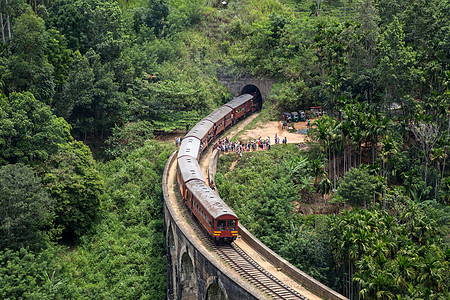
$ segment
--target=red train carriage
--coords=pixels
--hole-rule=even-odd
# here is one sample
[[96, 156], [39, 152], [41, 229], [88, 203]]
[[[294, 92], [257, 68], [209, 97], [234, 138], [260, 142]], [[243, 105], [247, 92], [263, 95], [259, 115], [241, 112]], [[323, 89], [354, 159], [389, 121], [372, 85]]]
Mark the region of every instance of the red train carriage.
[[223, 202], [216, 192], [212, 190], [201, 180], [192, 180], [186, 183], [186, 196], [185, 200], [187, 205], [202, 225], [215, 240], [219, 240], [230, 243], [236, 239], [238, 234], [238, 219], [234, 212]]
[[214, 138], [237, 120], [253, 112], [254, 108], [254, 95], [249, 94], [245, 94], [235, 98], [231, 101], [213, 112], [194, 126], [185, 137], [182, 142], [178, 155], [177, 178], [181, 194], [191, 212], [195, 215], [202, 225], [215, 240], [221, 240], [230, 243], [235, 240], [238, 234], [238, 218], [234, 213], [221, 199], [217, 193], [210, 188], [207, 184], [199, 166], [198, 161], [202, 151], [206, 149], [209, 144], [213, 142]]
[[194, 158], [198, 160], [200, 155], [200, 145], [201, 143], [199, 139], [194, 137], [184, 137], [182, 141], [178, 153], [177, 158], [179, 158], [185, 156], [189, 156]]
[[210, 138], [214, 138], [227, 128], [231, 123], [232, 125], [232, 119], [231, 117], [233, 113], [231, 108], [230, 108], [226, 106], [222, 106], [204, 118], [205, 119], [210, 121], [214, 124], [213, 127], [213, 134]]
[[250, 94], [244, 94], [240, 96], [235, 98], [231, 101], [224, 105], [233, 109], [233, 119], [236, 120], [240, 119], [242, 117], [247, 115], [247, 114], [252, 112], [253, 108], [253, 100], [254, 96]]
[[206, 182], [198, 162], [196, 159], [190, 156], [183, 156], [178, 158], [177, 171], [177, 179], [181, 194], [183, 198], [186, 198], [186, 183], [192, 180], [200, 180]]
[[210, 121], [205, 119], [203, 119], [193, 127], [188, 133], [185, 137], [194, 137], [199, 139], [201, 143], [200, 144], [200, 154], [207, 147], [212, 135], [213, 135], [213, 122]]

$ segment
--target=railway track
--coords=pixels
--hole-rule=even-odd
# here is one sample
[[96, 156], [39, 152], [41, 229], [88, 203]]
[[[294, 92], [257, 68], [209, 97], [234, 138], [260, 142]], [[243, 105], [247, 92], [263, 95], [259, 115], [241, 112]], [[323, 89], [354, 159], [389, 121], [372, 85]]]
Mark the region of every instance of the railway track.
[[234, 242], [230, 245], [226, 244], [217, 244], [206, 234], [205, 230], [189, 212], [186, 216], [190, 219], [193, 229], [205, 246], [211, 249], [227, 264], [243, 278], [258, 289], [262, 291], [267, 295], [269, 299], [284, 299], [288, 300], [299, 299], [306, 300], [307, 298], [283, 283], [278, 279], [268, 272], [249, 256], [238, 246]]
[[227, 245], [217, 245], [212, 243], [215, 251], [220, 257], [230, 265], [232, 269], [239, 273], [242, 277], [274, 299], [308, 299], [297, 292], [284, 284], [279, 280], [265, 270], [235, 244]]

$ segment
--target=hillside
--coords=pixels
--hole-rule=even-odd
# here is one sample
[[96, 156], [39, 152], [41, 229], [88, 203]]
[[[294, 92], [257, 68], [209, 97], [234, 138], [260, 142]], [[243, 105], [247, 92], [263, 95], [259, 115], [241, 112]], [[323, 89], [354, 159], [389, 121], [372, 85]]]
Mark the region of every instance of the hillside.
[[[160, 179], [165, 161], [175, 147], [169, 140], [233, 97], [217, 79], [243, 76], [266, 77], [276, 81], [263, 109], [264, 118], [276, 119], [282, 111], [308, 110], [312, 106], [322, 106], [327, 115], [313, 122], [308, 150], [303, 154], [277, 151], [257, 157], [249, 154], [235, 170], [237, 176], [222, 174], [221, 185], [226, 199], [240, 203], [240, 190], [256, 184], [227, 183], [224, 178], [246, 178], [248, 163], [270, 165], [281, 158], [285, 164], [271, 168], [278, 188], [289, 188], [289, 197], [282, 198], [268, 180], [253, 207], [242, 207], [243, 221], [249, 218], [248, 210], [256, 209], [276, 223], [272, 226], [253, 225], [255, 233], [298, 265], [352, 299], [445, 299], [449, 294], [449, 206], [450, 184], [448, 163], [450, 48], [450, 2], [446, 0], [231, 0], [225, 5], [216, 0], [0, 0], [1, 43], [0, 52], [0, 277], [0, 299], [72, 298], [77, 299], [106, 298], [166, 299], [166, 271]], [[314, 213], [307, 217], [290, 213], [293, 204], [317, 199], [360, 208], [339, 215]], [[298, 248], [309, 256], [319, 243], [327, 261], [301, 258]]]

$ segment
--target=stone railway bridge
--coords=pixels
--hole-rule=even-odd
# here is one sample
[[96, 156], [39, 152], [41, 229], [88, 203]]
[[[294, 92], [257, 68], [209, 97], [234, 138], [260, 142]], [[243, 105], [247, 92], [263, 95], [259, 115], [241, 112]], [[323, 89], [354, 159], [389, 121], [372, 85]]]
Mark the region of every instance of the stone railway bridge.
[[[262, 299], [266, 298], [261, 292], [233, 273], [216, 260], [196, 239], [192, 237], [179, 218], [176, 209], [171, 203], [169, 194], [174, 192], [169, 190], [173, 187], [174, 175], [169, 175], [169, 171], [176, 163], [176, 150], [169, 159], [164, 170], [162, 184], [164, 201], [166, 245], [168, 278], [167, 283], [167, 299], [217, 300], [236, 299]], [[299, 282], [306, 288], [323, 299], [340, 300], [345, 300], [346, 298], [322, 284], [298, 269], [269, 249], [239, 224], [239, 236], [275, 266]], [[248, 92], [260, 92], [263, 101], [274, 82], [269, 80], [263, 81], [245, 79], [237, 80], [229, 79], [220, 80], [224, 85], [228, 87], [231, 93], [236, 96]], [[217, 160], [217, 152], [215, 152], [210, 162], [208, 177], [214, 178]], [[175, 193], [180, 200], [179, 189], [175, 188]]]

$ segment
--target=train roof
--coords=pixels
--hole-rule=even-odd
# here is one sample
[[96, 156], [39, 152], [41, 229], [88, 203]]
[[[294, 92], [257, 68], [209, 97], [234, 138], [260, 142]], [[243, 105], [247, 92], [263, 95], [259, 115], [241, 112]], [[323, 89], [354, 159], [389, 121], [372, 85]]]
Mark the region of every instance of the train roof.
[[204, 119], [203, 119], [195, 125], [188, 133], [185, 137], [195, 137], [199, 139], [200, 140], [204, 138], [208, 132], [213, 126], [213, 124], [211, 121]]
[[177, 158], [179, 158], [183, 156], [189, 156], [193, 157], [197, 159], [200, 149], [200, 141], [198, 138], [192, 137], [186, 137], [182, 139], [182, 140], [180, 148], [178, 152]]
[[250, 94], [243, 94], [243, 95], [236, 97], [232, 100], [226, 104], [225, 105], [230, 107], [234, 109], [240, 106], [249, 100], [253, 98], [254, 97]]
[[202, 172], [199, 164], [197, 160], [194, 158], [190, 156], [185, 156], [178, 158], [178, 164], [183, 180], [185, 183], [195, 179], [201, 180], [205, 183], [205, 179]]
[[228, 205], [219, 197], [217, 193], [210, 188], [206, 183], [199, 180], [193, 180], [186, 183], [187, 187], [196, 198], [203, 206], [214, 219], [218, 218], [225, 215], [231, 215], [237, 219], [236, 215]]
[[214, 123], [216, 123], [232, 111], [232, 109], [231, 108], [224, 105], [213, 112], [204, 118], [205, 119], [210, 121]]

